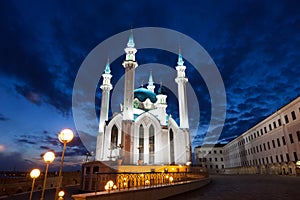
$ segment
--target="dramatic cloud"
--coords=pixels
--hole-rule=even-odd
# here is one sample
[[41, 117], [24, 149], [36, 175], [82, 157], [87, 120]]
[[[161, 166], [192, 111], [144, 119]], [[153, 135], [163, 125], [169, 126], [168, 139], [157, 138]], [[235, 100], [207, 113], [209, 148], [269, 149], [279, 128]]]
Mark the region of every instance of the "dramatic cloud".
[[[237, 136], [299, 95], [300, 87], [300, 50], [300, 5], [298, 1], [242, 1], [233, 0], [221, 2], [209, 1], [186, 1], [182, 2], [164, 1], [133, 2], [97, 1], [90, 4], [79, 1], [66, 2], [50, 1], [37, 2], [29, 5], [27, 1], [15, 1], [0, 1], [0, 72], [1, 88], [7, 88], [1, 96], [0, 100], [8, 103], [1, 107], [0, 125], [4, 132], [2, 144], [15, 142], [19, 147], [26, 146], [28, 151], [45, 151], [53, 148], [60, 156], [62, 144], [58, 140], [54, 130], [65, 126], [66, 121], [72, 120], [71, 112], [73, 84], [80, 65], [91, 50], [101, 42], [117, 33], [133, 28], [154, 26], [173, 29], [188, 35], [202, 45], [220, 70], [225, 86], [227, 98], [227, 111], [225, 124], [219, 141], [225, 143]], [[213, 141], [213, 137], [204, 139], [207, 134], [212, 112], [210, 96], [204, 79], [198, 74], [190, 63], [186, 62], [187, 68], [186, 73], [197, 96], [200, 112], [199, 128], [193, 141], [193, 146], [199, 145], [204, 141]], [[87, 152], [83, 144], [95, 147], [97, 124], [89, 124], [89, 130], [79, 130], [81, 138], [77, 136], [68, 146], [67, 156], [81, 156]], [[172, 67], [176, 66], [176, 55], [159, 50], [145, 49], [136, 53], [139, 65], [156, 62]], [[179, 121], [177, 100], [173, 92], [166, 89], [168, 105], [167, 110], [178, 123]], [[115, 85], [125, 72], [121, 64], [123, 59], [122, 55], [112, 63], [112, 84]], [[95, 110], [99, 118], [101, 95], [101, 71], [99, 71], [99, 83], [95, 90]], [[31, 163], [23, 160], [30, 155], [11, 153], [17, 157], [4, 169], [13, 168], [13, 163], [24, 163], [24, 169]], [[19, 116], [17, 111], [35, 108], [35, 112], [29, 112], [24, 116]], [[0, 161], [11, 160], [5, 149]], [[106, 52], [102, 52], [106, 57], [115, 50], [108, 47]], [[154, 77], [157, 84], [165, 82], [158, 77]], [[143, 75], [136, 74], [139, 86]], [[26, 129], [26, 134], [19, 130], [19, 126]], [[174, 42], [180, 47], [180, 38]], [[215, 126], [211, 131], [217, 130], [221, 126]], [[11, 106], [8, 102], [19, 102]], [[92, 116], [82, 116], [88, 120]], [[71, 161], [69, 166], [76, 166]], [[36, 114], [40, 109], [41, 115]], [[55, 112], [48, 112], [52, 108]], [[119, 94], [120, 99], [123, 94]]]

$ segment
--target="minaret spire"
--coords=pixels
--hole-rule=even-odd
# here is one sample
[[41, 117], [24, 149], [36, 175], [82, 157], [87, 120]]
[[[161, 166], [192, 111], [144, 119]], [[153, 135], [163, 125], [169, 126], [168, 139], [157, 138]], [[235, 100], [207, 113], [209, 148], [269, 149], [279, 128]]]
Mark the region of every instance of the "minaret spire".
[[154, 92], [155, 86], [153, 83], [155, 82], [153, 82], [152, 71], [150, 71], [150, 73], [148, 83], [147, 89], [153, 92]]
[[181, 53], [180, 49], [179, 48], [178, 60], [176, 68], [177, 72], [177, 76], [175, 80], [178, 85], [178, 89], [179, 107], [180, 127], [181, 128], [189, 128], [188, 117], [187, 101], [186, 90], [186, 84], [188, 81], [188, 80], [185, 76], [185, 72], [186, 66], [183, 65], [184, 63]]
[[135, 47], [132, 28], [130, 34], [127, 45], [125, 49], [126, 57], [122, 64], [125, 69], [124, 95], [123, 113], [122, 126], [122, 139], [121, 144], [123, 147], [121, 155], [123, 159], [124, 164], [133, 164], [133, 157], [132, 155], [135, 150], [132, 144], [134, 140], [133, 125], [134, 127], [134, 111], [133, 113], [134, 105], [134, 89], [135, 73], [135, 69], [138, 65], [135, 59], [135, 55], [137, 51]]
[[104, 133], [105, 121], [109, 120], [108, 119], [109, 108], [110, 98], [110, 91], [113, 87], [111, 83], [111, 79], [112, 77], [110, 67], [109, 60], [108, 58], [104, 72], [102, 75], [103, 79], [103, 82], [101, 86], [100, 87], [102, 91], [101, 106], [100, 116], [99, 125], [99, 133], [97, 137], [97, 141], [96, 158], [98, 160], [102, 160], [103, 158], [104, 138]]

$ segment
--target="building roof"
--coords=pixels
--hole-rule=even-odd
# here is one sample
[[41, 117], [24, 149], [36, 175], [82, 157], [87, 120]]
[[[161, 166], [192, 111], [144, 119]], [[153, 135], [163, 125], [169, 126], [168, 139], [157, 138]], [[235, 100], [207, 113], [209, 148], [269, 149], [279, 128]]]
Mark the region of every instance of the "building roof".
[[143, 102], [147, 99], [148, 99], [153, 103], [155, 103], [157, 101], [156, 94], [153, 92], [145, 88], [139, 88], [134, 90], [134, 98], [136, 98], [140, 101]]

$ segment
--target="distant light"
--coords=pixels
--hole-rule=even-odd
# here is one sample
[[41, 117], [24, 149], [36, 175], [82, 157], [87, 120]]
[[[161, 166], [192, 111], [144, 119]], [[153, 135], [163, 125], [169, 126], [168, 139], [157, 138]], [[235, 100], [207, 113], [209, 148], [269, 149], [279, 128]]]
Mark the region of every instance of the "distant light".
[[5, 146], [4, 145], [0, 145], [0, 152], [3, 152], [5, 150]]
[[107, 182], [107, 185], [110, 187], [108, 188], [112, 188], [114, 186], [114, 182], [111, 180]]
[[40, 173], [40, 170], [38, 169], [33, 169], [30, 173], [30, 177], [34, 179], [39, 177]]
[[65, 193], [64, 191], [60, 191], [58, 194], [59, 197], [62, 197], [66, 194]]
[[300, 168], [300, 160], [296, 162], [296, 166], [299, 168]]
[[116, 190], [117, 188], [116, 184], [115, 186], [114, 184], [113, 189]]

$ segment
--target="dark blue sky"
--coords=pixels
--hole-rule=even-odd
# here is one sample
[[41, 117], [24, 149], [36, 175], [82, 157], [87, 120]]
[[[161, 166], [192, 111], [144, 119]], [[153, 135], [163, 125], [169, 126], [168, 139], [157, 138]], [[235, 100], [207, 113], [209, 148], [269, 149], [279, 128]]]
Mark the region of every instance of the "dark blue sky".
[[[40, 155], [50, 148], [59, 155], [62, 147], [56, 138], [59, 131], [65, 127], [75, 128], [71, 112], [73, 83], [80, 65], [91, 50], [107, 38], [130, 28], [149, 27], [161, 27], [175, 30], [187, 35], [203, 46], [216, 64], [223, 78], [227, 97], [227, 115], [220, 141], [228, 141], [273, 112], [299, 95], [300, 87], [300, 3], [296, 1], [214, 1], [154, 1], [147, 2], [135, 1], [71, 1], [0, 1], [0, 110], [0, 170], [28, 170], [34, 166], [44, 167]], [[197, 88], [199, 104], [201, 111], [200, 128], [192, 146], [200, 145], [210, 118], [210, 99], [202, 79], [192, 74], [192, 70], [186, 70], [191, 83]], [[76, 139], [68, 146], [65, 166], [71, 169], [77, 169], [86, 151], [77, 135]], [[170, 59], [159, 52], [148, 55], [146, 49], [137, 56], [139, 63], [156, 62], [175, 66], [175, 62], [169, 63]], [[114, 69], [113, 73], [115, 80], [122, 75], [123, 69], [117, 61], [113, 63]], [[56, 159], [52, 169], [58, 168], [60, 159]]]

